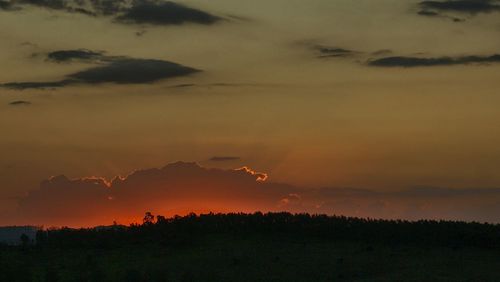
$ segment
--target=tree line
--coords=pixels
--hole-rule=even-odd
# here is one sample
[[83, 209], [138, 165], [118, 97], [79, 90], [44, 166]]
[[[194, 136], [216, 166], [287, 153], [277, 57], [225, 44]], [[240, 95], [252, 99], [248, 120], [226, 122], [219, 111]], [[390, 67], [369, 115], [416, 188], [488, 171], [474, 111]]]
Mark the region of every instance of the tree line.
[[227, 234], [240, 237], [273, 236], [284, 239], [311, 240], [362, 241], [375, 244], [408, 244], [426, 246], [443, 246], [456, 248], [467, 247], [492, 248], [500, 248], [500, 225], [471, 222], [422, 220], [418, 221], [392, 220], [372, 219], [321, 215], [282, 213], [264, 213], [258, 212], [250, 214], [240, 213], [218, 214], [213, 213], [198, 215], [193, 213], [185, 216], [177, 216], [169, 218], [147, 212], [142, 223], [125, 226], [115, 224], [107, 227], [79, 229], [66, 228], [43, 230], [38, 231], [36, 237], [36, 246], [57, 248], [74, 247], [105, 248], [119, 247], [128, 244], [155, 243], [172, 246], [180, 246], [197, 242], [204, 236], [212, 234]]

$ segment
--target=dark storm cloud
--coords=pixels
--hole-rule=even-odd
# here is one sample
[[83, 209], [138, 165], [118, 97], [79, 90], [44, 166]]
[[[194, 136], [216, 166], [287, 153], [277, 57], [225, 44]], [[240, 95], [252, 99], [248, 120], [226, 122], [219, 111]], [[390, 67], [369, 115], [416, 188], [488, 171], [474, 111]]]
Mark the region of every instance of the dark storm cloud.
[[483, 13], [487, 13], [496, 11], [500, 11], [500, 5], [498, 0], [451, 0], [447, 1], [423, 1], [418, 4], [425, 11], [432, 11], [426, 13], [430, 13], [438, 11], [449, 12], [465, 13], [472, 14]]
[[67, 75], [65, 78], [58, 81], [40, 82], [13, 82], [2, 84], [0, 86], [7, 88], [19, 90], [30, 89], [40, 89], [57, 88], [77, 84], [99, 84], [104, 83], [133, 84], [152, 83], [164, 79], [181, 76], [185, 76], [201, 71], [196, 69], [168, 61], [152, 59], [138, 59], [125, 57], [111, 56], [105, 56], [103, 52], [99, 52], [81, 49], [75, 50], [65, 50], [55, 51], [47, 54], [47, 60], [55, 62], [71, 62], [76, 61], [92, 63], [98, 63], [98, 66]]
[[31, 105], [31, 102], [22, 100], [19, 100], [11, 102], [10, 101], [9, 105], [16, 106], [24, 106]]
[[115, 18], [117, 22], [126, 23], [142, 24], [161, 25], [178, 25], [186, 23], [194, 23], [208, 25], [218, 22], [221, 18], [204, 11], [173, 2], [169, 1], [145, 0], [134, 0], [130, 1], [120, 0], [14, 0], [8, 1], [0, 0], [0, 9], [7, 10], [18, 10], [25, 6], [32, 6], [52, 10], [84, 14], [90, 16], [111, 16]]
[[404, 68], [416, 67], [448, 66], [457, 65], [477, 64], [500, 63], [500, 54], [495, 54], [488, 56], [473, 56], [451, 57], [435, 57], [431, 58], [413, 57], [398, 56], [379, 58], [381, 59], [375, 59], [368, 62], [368, 65], [378, 67], [406, 67]]
[[214, 162], [218, 162], [233, 161], [241, 160], [241, 158], [240, 157], [232, 156], [215, 156], [209, 159], [209, 160]]
[[168, 1], [166, 2], [142, 2], [133, 6], [122, 15], [117, 18], [118, 21], [129, 23], [161, 25], [168, 25], [170, 24], [177, 25], [189, 22], [194, 23], [209, 25], [221, 20], [219, 17], [210, 14], [203, 11], [187, 7], [183, 5]]
[[[78, 222], [82, 224], [97, 218], [109, 222], [120, 217], [129, 218], [142, 215], [146, 210], [161, 214], [166, 210], [186, 209], [186, 212], [195, 211], [202, 207], [206, 211], [220, 211], [221, 207], [225, 207], [232, 211], [283, 211], [333, 214], [362, 217], [417, 220], [422, 219], [439, 219], [499, 222], [497, 215], [500, 211], [500, 189], [496, 188], [487, 189], [482, 188], [457, 189], [434, 187], [415, 187], [407, 190], [388, 192], [351, 188], [331, 188], [309, 189], [301, 188], [291, 185], [265, 181], [267, 174], [255, 172], [245, 167], [238, 169], [216, 169], [204, 168], [194, 163], [176, 162], [160, 168], [138, 170], [125, 177], [117, 177], [111, 181], [96, 177], [70, 179], [64, 176], [53, 177], [42, 182], [39, 188], [31, 191], [19, 200], [18, 221], [41, 224], [64, 224]], [[92, 209], [88, 209], [88, 203], [92, 203]]]

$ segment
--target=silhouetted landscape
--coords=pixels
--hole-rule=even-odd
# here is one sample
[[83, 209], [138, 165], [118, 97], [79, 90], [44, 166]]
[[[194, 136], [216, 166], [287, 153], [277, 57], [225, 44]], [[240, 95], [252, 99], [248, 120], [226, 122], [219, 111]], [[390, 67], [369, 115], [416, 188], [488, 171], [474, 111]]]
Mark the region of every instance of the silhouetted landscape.
[[82, 229], [58, 228], [40, 229], [33, 240], [24, 234], [20, 237], [17, 245], [2, 245], [0, 255], [0, 281], [243, 281], [490, 281], [500, 281], [500, 276], [497, 267], [500, 262], [500, 225], [444, 221], [396, 221], [354, 218], [335, 216], [283, 213], [223, 214], [213, 214], [178, 216], [169, 218], [147, 212], [142, 224], [104, 226]]
[[0, 282], [212, 282], [435, 281], [500, 282], [500, 0], [6, 0], [0, 0]]

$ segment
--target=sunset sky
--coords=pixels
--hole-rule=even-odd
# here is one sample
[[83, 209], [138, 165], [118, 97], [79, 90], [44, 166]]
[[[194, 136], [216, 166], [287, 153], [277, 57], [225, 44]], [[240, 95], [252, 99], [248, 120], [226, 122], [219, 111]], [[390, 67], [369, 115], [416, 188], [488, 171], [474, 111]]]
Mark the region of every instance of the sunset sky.
[[212, 0], [161, 1], [151, 0], [0, 0], [0, 224], [88, 225], [109, 224], [114, 220], [126, 223], [148, 210], [169, 215], [188, 212], [277, 210], [405, 219], [438, 218], [498, 222], [500, 195], [500, 0], [423, 1], [413, 0], [256, 0], [252, 1]]

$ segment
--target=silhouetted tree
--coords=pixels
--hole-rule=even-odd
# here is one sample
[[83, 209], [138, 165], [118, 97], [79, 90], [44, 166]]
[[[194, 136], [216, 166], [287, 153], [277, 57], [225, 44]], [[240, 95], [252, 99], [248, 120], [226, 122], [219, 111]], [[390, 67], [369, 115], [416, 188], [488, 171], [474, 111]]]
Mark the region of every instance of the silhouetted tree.
[[167, 223], [167, 221], [166, 217], [159, 215], [156, 218], [156, 223], [158, 224], [162, 224]]
[[146, 225], [150, 225], [154, 224], [154, 222], [155, 216], [150, 212], [146, 212], [144, 217], [143, 220], [143, 224]]

